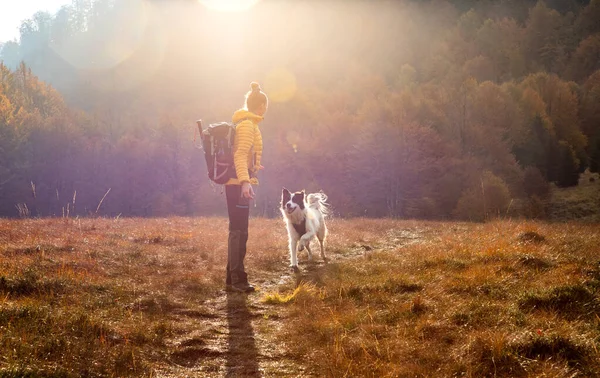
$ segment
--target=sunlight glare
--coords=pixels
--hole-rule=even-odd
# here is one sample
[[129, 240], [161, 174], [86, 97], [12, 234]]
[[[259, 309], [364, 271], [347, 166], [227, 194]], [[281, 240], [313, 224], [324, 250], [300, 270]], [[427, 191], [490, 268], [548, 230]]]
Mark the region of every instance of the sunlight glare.
[[296, 78], [294, 74], [285, 68], [276, 68], [268, 73], [265, 79], [265, 88], [270, 100], [274, 102], [287, 102], [293, 98], [297, 90]]
[[[107, 41], [104, 51], [108, 59], [100, 66], [97, 61], [81, 70], [86, 75], [89, 85], [100, 91], [111, 92], [121, 92], [131, 90], [151, 80], [159, 70], [163, 62], [168, 43], [168, 34], [161, 20], [160, 11], [153, 5], [148, 3], [137, 12], [139, 19], [131, 18], [127, 28], [121, 30], [122, 38]], [[134, 0], [140, 3], [144, 0]], [[133, 12], [138, 8], [132, 8]], [[133, 1], [129, 0], [131, 5]]]
[[75, 34], [59, 44], [52, 42], [50, 48], [68, 63], [78, 69], [93, 70], [110, 70], [131, 58], [140, 48], [150, 24], [150, 5], [143, 0], [129, 0], [126, 5], [129, 11], [128, 15], [136, 15], [125, 20], [119, 20], [122, 26], [111, 33], [102, 33], [102, 42], [96, 45], [90, 45], [82, 35]]
[[228, 12], [239, 12], [248, 10], [258, 3], [261, 0], [199, 0], [203, 5], [209, 9], [217, 11]]

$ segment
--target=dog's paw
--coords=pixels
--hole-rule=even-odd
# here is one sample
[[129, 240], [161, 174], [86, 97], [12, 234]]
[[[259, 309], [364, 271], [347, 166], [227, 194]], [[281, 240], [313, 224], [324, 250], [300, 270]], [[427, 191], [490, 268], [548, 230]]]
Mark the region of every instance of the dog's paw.
[[304, 250], [305, 246], [303, 243], [299, 243], [297, 249], [299, 252]]
[[298, 267], [299, 266], [294, 265], [296, 266], [291, 266], [290, 268], [293, 273], [299, 273], [300, 271]]

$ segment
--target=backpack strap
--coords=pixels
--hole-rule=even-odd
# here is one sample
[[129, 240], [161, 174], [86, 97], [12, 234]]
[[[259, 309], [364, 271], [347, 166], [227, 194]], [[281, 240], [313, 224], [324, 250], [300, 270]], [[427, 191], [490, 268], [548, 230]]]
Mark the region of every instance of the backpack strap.
[[[232, 147], [231, 142], [231, 129], [229, 129], [227, 137], [228, 145], [229, 149], [230, 148]], [[237, 125], [249, 119], [250, 118], [244, 118], [233, 124], [234, 128], [238, 126]]]
[[236, 126], [241, 123], [247, 120], [249, 120], [249, 118], [245, 117], [247, 118], [244, 118], [233, 124]]

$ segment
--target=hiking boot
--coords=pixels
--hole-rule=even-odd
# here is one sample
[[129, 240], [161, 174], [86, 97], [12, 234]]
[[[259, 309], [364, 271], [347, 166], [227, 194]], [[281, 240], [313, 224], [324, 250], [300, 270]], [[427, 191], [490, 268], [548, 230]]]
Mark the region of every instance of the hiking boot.
[[237, 292], [241, 292], [246, 293], [253, 292], [256, 290], [253, 286], [246, 282], [247, 283], [239, 283], [231, 285], [230, 284], [231, 291]]

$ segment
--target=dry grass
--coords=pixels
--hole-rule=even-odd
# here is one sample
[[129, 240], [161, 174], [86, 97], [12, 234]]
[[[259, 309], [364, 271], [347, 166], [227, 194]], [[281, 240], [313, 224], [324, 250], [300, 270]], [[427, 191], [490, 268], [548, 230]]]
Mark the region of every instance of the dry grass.
[[[219, 291], [218, 269], [223, 263], [223, 253], [207, 242], [212, 238], [222, 238], [223, 221], [178, 219], [158, 220], [123, 219], [115, 220], [102, 219], [62, 220], [42, 220], [0, 221], [0, 355], [0, 376], [43, 375], [57, 376], [114, 375], [143, 375], [151, 373], [153, 362], [160, 358], [154, 352], [164, 346], [164, 339], [176, 330], [168, 315], [183, 306], [185, 302], [201, 303]], [[210, 223], [219, 223], [215, 229]]]
[[[378, 250], [377, 242], [373, 246], [375, 251], [362, 257], [327, 266], [319, 274], [321, 290], [317, 295], [296, 300], [290, 309], [293, 319], [286, 338], [293, 351], [314, 362], [316, 374], [335, 377], [462, 376], [600, 376], [600, 229], [598, 225], [522, 223], [504, 221], [485, 224], [426, 223], [416, 228], [426, 231], [419, 243], [407, 244], [400, 242], [396, 248]], [[390, 241], [383, 238], [383, 246]]]
[[315, 286], [311, 284], [301, 283], [296, 288], [291, 294], [283, 294], [279, 292], [273, 292], [264, 294], [261, 302], [268, 304], [284, 304], [291, 303], [306, 296], [311, 296], [318, 292], [318, 290]]
[[330, 221], [329, 263], [306, 264], [306, 254], [300, 253], [301, 275], [289, 274], [285, 231], [280, 220], [252, 219], [247, 268], [260, 290], [258, 294], [228, 296], [223, 292], [227, 223], [223, 218], [171, 218], [163, 219], [0, 220], [0, 377], [43, 376], [309, 376], [550, 376], [600, 376], [600, 233], [598, 226], [505, 221], [485, 224], [443, 223], [363, 219]]
[[556, 221], [564, 221], [573, 220], [600, 223], [600, 174], [587, 171], [580, 175], [579, 183], [577, 186], [566, 188], [558, 188], [552, 184], [551, 189], [551, 198], [546, 204], [549, 219]]

